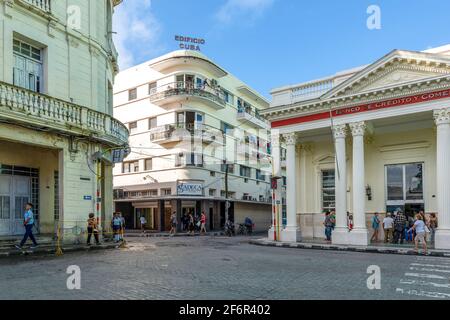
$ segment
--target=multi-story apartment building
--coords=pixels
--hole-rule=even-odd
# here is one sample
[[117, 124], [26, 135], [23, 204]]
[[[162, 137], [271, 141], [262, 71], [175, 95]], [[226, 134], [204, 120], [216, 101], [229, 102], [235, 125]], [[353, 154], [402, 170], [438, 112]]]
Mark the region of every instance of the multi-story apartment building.
[[[227, 213], [237, 223], [242, 223], [248, 215], [255, 223], [257, 229], [266, 231], [271, 222], [270, 161], [269, 126], [259, 115], [259, 111], [269, 107], [269, 103], [258, 93], [205, 56], [196, 51], [176, 51], [119, 73], [114, 90], [114, 115], [129, 127], [131, 153], [121, 165], [114, 168], [114, 180], [116, 208], [126, 216], [129, 228], [139, 228], [139, 217], [145, 216], [150, 229], [162, 231], [170, 229], [169, 221], [171, 213], [177, 211], [179, 221], [186, 214], [200, 215], [203, 210], [208, 218], [207, 226], [210, 230], [223, 228]], [[224, 208], [229, 200], [229, 209]]]
[[26, 202], [33, 202], [36, 219], [36, 226], [41, 233], [52, 234], [58, 225], [63, 229], [76, 226], [85, 227], [86, 216], [92, 212], [104, 223], [110, 217], [113, 207], [111, 150], [127, 145], [128, 129], [113, 117], [112, 92], [114, 76], [117, 72], [117, 54], [112, 41], [112, 18], [114, 7], [122, 0], [71, 0], [67, 1], [51, 0], [0, 0], [0, 236], [22, 234], [23, 207]]

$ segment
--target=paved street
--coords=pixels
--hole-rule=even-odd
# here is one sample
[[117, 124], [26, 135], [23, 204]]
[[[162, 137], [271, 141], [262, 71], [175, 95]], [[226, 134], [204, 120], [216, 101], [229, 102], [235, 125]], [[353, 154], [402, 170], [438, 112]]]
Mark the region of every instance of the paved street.
[[[172, 238], [133, 239], [127, 249], [66, 254], [62, 257], [23, 257], [0, 261], [0, 299], [212, 299], [428, 299], [450, 299], [450, 259], [410, 256], [341, 252], [264, 247], [250, 245], [247, 238]], [[66, 268], [71, 265], [77, 265], [81, 268], [82, 290], [70, 291], [66, 288]], [[367, 285], [367, 269], [371, 264], [381, 267], [381, 290], [368, 290]]]

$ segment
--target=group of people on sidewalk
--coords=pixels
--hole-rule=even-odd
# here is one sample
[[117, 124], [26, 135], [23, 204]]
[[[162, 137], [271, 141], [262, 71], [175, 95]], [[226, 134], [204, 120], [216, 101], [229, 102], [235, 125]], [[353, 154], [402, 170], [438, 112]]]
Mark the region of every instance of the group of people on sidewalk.
[[373, 234], [371, 241], [375, 242], [379, 241], [379, 236], [381, 228], [382, 227], [384, 231], [384, 243], [403, 244], [405, 241], [411, 243], [415, 243], [415, 250], [418, 251], [419, 242], [421, 243], [426, 254], [427, 250], [427, 242], [434, 243], [435, 235], [438, 225], [438, 220], [436, 214], [434, 213], [427, 215], [422, 211], [411, 216], [407, 216], [400, 210], [398, 210], [393, 213], [388, 213], [382, 222], [377, 212], [372, 218], [372, 224]]
[[[192, 212], [186, 213], [181, 217], [182, 228], [181, 228], [183, 232], [187, 232], [188, 234], [193, 235], [197, 232], [198, 232], [202, 235], [206, 235], [206, 222], [207, 220], [206, 215], [204, 211], [202, 211], [200, 216], [194, 215]], [[173, 215], [175, 222], [177, 222], [176, 217], [176, 212], [174, 212]], [[174, 230], [176, 231], [176, 225]]]
[[[435, 213], [426, 216], [423, 211], [414, 214], [414, 218], [411, 216], [408, 217], [399, 209], [392, 214], [388, 212], [385, 218], [381, 221], [379, 213], [374, 213], [371, 221], [371, 225], [373, 233], [370, 242], [379, 242], [381, 227], [384, 231], [384, 243], [401, 244], [405, 242], [410, 242], [415, 244], [415, 251], [418, 252], [418, 248], [421, 243], [425, 254], [427, 253], [427, 241], [434, 243], [435, 234], [438, 226], [438, 220]], [[326, 241], [331, 244], [332, 237], [332, 233], [336, 225], [336, 216], [335, 211], [326, 211], [324, 222]], [[349, 232], [353, 229], [353, 216], [349, 213], [347, 213]]]

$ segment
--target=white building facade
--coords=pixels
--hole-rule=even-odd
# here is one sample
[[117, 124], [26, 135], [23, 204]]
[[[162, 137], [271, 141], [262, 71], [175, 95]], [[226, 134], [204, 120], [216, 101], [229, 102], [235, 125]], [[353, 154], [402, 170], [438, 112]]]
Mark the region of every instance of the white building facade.
[[[287, 226], [276, 233], [278, 226], [274, 223], [268, 237], [288, 241], [300, 241], [304, 238], [324, 238], [324, 211], [336, 210], [336, 228], [333, 233], [333, 243], [340, 244], [368, 245], [372, 233], [370, 220], [375, 211], [381, 213], [381, 219], [387, 213], [400, 209], [409, 216], [422, 210], [427, 214], [436, 213], [439, 221], [435, 244], [438, 249], [450, 249], [450, 45], [422, 52], [395, 50], [370, 65], [339, 73], [331, 77], [273, 90], [273, 100], [271, 108], [263, 111], [263, 115], [271, 121], [275, 170], [277, 177], [284, 170], [287, 177]], [[277, 147], [280, 143], [287, 146], [287, 162], [283, 166]], [[354, 229], [349, 231], [347, 213], [353, 215]]]
[[24, 203], [33, 202], [36, 219], [36, 226], [41, 234], [54, 234], [58, 228], [62, 230], [78, 227], [85, 228], [88, 213], [95, 213], [103, 226], [107, 225], [113, 210], [111, 149], [127, 146], [128, 129], [113, 117], [112, 98], [113, 79], [118, 70], [117, 63], [117, 54], [111, 38], [113, 9], [121, 0], [106, 0], [102, 1], [78, 0], [63, 1], [55, 0], [0, 0], [0, 236], [10, 236], [24, 233], [22, 224]]
[[[198, 217], [203, 210], [207, 217], [207, 230], [220, 230], [226, 221], [226, 214], [237, 223], [243, 223], [246, 217], [251, 217], [257, 230], [267, 230], [271, 223], [270, 160], [269, 125], [258, 113], [269, 107], [269, 103], [259, 94], [204, 55], [195, 51], [176, 51], [119, 73], [114, 90], [114, 115], [129, 127], [131, 153], [122, 164], [114, 168], [114, 182], [116, 210], [122, 212], [126, 218], [128, 229], [140, 228], [140, 217], [146, 217], [148, 228], [155, 231], [170, 231], [170, 215], [176, 211], [181, 229], [183, 216], [191, 213]], [[227, 211], [225, 206], [228, 198], [230, 204]]]

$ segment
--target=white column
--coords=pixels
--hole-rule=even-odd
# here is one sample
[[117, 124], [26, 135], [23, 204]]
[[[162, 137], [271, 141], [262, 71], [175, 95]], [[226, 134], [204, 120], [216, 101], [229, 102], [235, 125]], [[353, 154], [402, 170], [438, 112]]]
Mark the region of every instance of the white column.
[[347, 208], [347, 175], [346, 142], [347, 128], [345, 124], [333, 127], [333, 132], [335, 143], [336, 160], [335, 169], [335, 191], [336, 213], [336, 227], [332, 235], [332, 240], [333, 244], [348, 244]]
[[301, 241], [301, 235], [300, 230], [297, 224], [297, 175], [296, 164], [297, 160], [296, 147], [296, 133], [290, 133], [282, 136], [284, 136], [287, 148], [286, 161], [286, 171], [287, 183], [286, 187], [287, 223], [286, 227], [281, 234], [281, 240], [288, 242], [296, 242]]
[[437, 127], [437, 185], [438, 207], [438, 229], [435, 238], [435, 249], [450, 249], [450, 108], [446, 109], [438, 110], [434, 111], [434, 116]]
[[[268, 232], [268, 240], [280, 240], [280, 236], [279, 231], [281, 230], [282, 220], [282, 191], [281, 179], [278, 179], [277, 188], [272, 190], [272, 225]], [[272, 158], [272, 165], [273, 177], [282, 177], [281, 170], [281, 155], [280, 140], [280, 136], [278, 132], [272, 131], [271, 136]]]
[[369, 245], [369, 233], [366, 225], [365, 190], [365, 167], [364, 144], [364, 136], [366, 128], [366, 124], [363, 122], [349, 124], [353, 138], [353, 184], [352, 188], [353, 192], [353, 209], [354, 229], [349, 234], [349, 244], [365, 246]]

